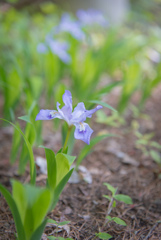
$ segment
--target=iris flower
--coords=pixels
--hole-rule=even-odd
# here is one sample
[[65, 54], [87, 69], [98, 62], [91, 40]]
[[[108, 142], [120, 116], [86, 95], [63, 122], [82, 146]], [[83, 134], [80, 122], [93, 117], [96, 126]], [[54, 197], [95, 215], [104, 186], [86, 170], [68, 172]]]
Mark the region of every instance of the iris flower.
[[78, 41], [82, 41], [85, 37], [85, 35], [81, 28], [81, 26], [79, 22], [77, 21], [72, 20], [69, 14], [65, 13], [62, 17], [60, 22], [55, 31], [56, 31], [56, 33], [62, 32], [66, 32], [72, 35], [73, 37], [74, 38], [78, 40]]
[[53, 53], [54, 54], [58, 56], [64, 63], [69, 63], [71, 62], [71, 58], [67, 51], [69, 48], [69, 46], [67, 42], [62, 42], [54, 39], [49, 35], [47, 35], [46, 38], [45, 43], [39, 43], [37, 47], [37, 51], [40, 53], [46, 53], [48, 50], [49, 47], [50, 49]]
[[37, 115], [35, 120], [50, 120], [56, 118], [62, 119], [66, 121], [69, 127], [73, 126], [74, 125], [75, 126], [75, 130], [74, 135], [75, 139], [79, 139], [83, 141], [88, 144], [90, 144], [90, 138], [93, 131], [87, 123], [85, 123], [86, 118], [91, 118], [93, 113], [102, 108], [102, 107], [103, 106], [99, 105], [95, 108], [91, 110], [86, 110], [85, 106], [83, 102], [77, 103], [79, 104], [75, 107], [73, 113], [72, 110], [73, 110], [72, 103], [72, 96], [70, 91], [68, 90], [67, 89], [63, 95], [63, 99], [64, 105], [61, 109], [59, 108], [60, 104], [61, 103], [57, 102], [57, 110], [46, 110], [42, 109]]
[[81, 9], [77, 11], [77, 16], [80, 21], [84, 27], [84, 25], [87, 26], [85, 25], [89, 26], [94, 25], [96, 24], [99, 25], [103, 27], [107, 27], [108, 23], [103, 14], [101, 11], [93, 9], [91, 9], [85, 10]]

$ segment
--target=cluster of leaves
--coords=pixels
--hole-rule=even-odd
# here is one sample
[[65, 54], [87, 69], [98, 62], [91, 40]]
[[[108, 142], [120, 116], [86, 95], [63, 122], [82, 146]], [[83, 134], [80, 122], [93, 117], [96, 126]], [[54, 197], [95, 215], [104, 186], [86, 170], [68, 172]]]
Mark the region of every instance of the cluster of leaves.
[[[36, 178], [36, 171], [33, 153], [31, 145], [28, 140], [19, 127], [11, 123], [22, 136], [24, 139], [29, 153], [30, 161], [30, 174], [31, 184], [21, 184], [20, 182], [13, 180], [12, 183], [12, 196], [6, 188], [0, 185], [0, 190], [4, 196], [10, 208], [13, 215], [19, 240], [30, 240], [35, 239], [39, 240], [43, 232], [45, 226], [47, 222], [46, 215], [50, 211], [55, 207], [60, 195], [62, 191], [69, 179], [74, 169], [71, 169], [71, 165], [75, 159], [75, 157], [66, 154], [67, 152], [67, 147], [62, 153], [62, 149], [59, 150], [55, 156], [54, 152], [51, 149], [45, 148], [45, 151], [47, 163], [47, 178], [46, 187], [42, 188], [35, 186]], [[41, 211], [39, 210], [41, 205]]]

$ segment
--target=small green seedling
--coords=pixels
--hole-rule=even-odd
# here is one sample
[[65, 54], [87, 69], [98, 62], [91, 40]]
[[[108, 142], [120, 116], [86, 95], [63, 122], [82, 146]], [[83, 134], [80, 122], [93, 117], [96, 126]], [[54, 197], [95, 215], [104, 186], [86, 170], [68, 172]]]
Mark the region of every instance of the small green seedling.
[[[55, 232], [59, 232], [58, 231], [59, 226], [63, 226], [69, 224], [70, 222], [71, 221], [67, 221], [59, 222], [59, 223], [52, 219], [48, 219], [47, 223], [50, 223], [56, 225], [56, 229]], [[72, 238], [66, 238], [54, 236], [48, 236], [48, 239], [51, 240], [72, 240]]]
[[[124, 202], [124, 203], [128, 204], [132, 204], [132, 199], [127, 195], [121, 194], [117, 194], [117, 188], [115, 188], [108, 183], [104, 183], [104, 184], [111, 193], [111, 195], [104, 195], [102, 196], [109, 200], [109, 203], [106, 214], [104, 226], [108, 223], [112, 222], [112, 221], [120, 225], [125, 226], [126, 226], [126, 222], [120, 218], [118, 217], [111, 217], [110, 214], [113, 208], [116, 207], [116, 201]], [[113, 237], [109, 234], [104, 232], [101, 232], [94, 234], [101, 239], [109, 239]]]
[[121, 225], [126, 226], [126, 223], [121, 219], [117, 217], [111, 217], [110, 214], [113, 208], [116, 207], [116, 201], [120, 201], [125, 203], [128, 204], [132, 204], [132, 199], [127, 195], [121, 194], [117, 194], [117, 188], [115, 188], [109, 184], [108, 183], [104, 183], [104, 184], [112, 194], [112, 196], [107, 195], [103, 195], [103, 197], [107, 198], [109, 200], [109, 204], [107, 209], [106, 218], [105, 224], [109, 222], [113, 221], [118, 224]]
[[48, 219], [47, 223], [53, 224], [57, 227], [56, 228], [55, 232], [59, 232], [58, 231], [59, 226], [63, 226], [69, 224], [70, 222], [71, 221], [67, 221], [59, 222], [59, 223], [52, 219]]
[[99, 238], [100, 239], [109, 239], [113, 237], [109, 234], [104, 232], [100, 232], [95, 234], [97, 238], [98, 236]]
[[140, 149], [145, 157], [150, 157], [156, 162], [159, 167], [160, 169], [161, 167], [161, 154], [160, 156], [161, 145], [157, 143], [158, 142], [152, 140], [153, 136], [154, 138], [154, 133], [152, 133], [144, 134], [140, 133], [139, 128], [139, 123], [137, 121], [133, 121], [132, 124], [132, 126], [135, 132], [135, 137], [136, 135], [137, 139], [135, 143], [137, 148]]

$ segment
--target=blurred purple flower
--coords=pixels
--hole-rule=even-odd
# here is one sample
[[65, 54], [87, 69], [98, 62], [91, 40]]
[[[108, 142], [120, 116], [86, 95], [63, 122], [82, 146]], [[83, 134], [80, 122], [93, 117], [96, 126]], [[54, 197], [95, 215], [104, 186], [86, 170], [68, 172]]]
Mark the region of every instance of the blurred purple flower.
[[46, 38], [45, 43], [39, 43], [37, 47], [37, 51], [40, 53], [46, 53], [48, 50], [48, 46], [53, 53], [54, 54], [58, 56], [64, 63], [69, 63], [71, 62], [71, 58], [69, 54], [68, 55], [67, 51], [69, 48], [69, 44], [66, 42], [61, 42], [57, 40], [55, 40], [49, 35], [47, 35]]
[[66, 32], [70, 34], [76, 39], [80, 41], [84, 39], [85, 37], [85, 35], [81, 28], [81, 24], [77, 21], [73, 21], [70, 16], [70, 15], [66, 13], [64, 14], [63, 14], [60, 22], [56, 29], [56, 31], [57, 33], [62, 32]]
[[77, 12], [77, 16], [80, 21], [82, 24], [84, 26], [89, 25], [87, 26], [95, 25], [99, 25], [103, 27], [107, 27], [108, 25], [108, 23], [103, 14], [101, 11], [93, 9], [84, 10], [82, 9], [83, 10], [78, 10]]
[[72, 103], [72, 96], [70, 91], [66, 90], [64, 94], [63, 95], [63, 101], [65, 105], [60, 109], [59, 107], [61, 103], [57, 102], [57, 110], [46, 110], [42, 109], [37, 115], [35, 120], [50, 120], [55, 118], [64, 119], [67, 123], [70, 126], [74, 125], [76, 128], [75, 127], [74, 137], [83, 141], [88, 144], [90, 144], [90, 138], [93, 131], [88, 124], [84, 122], [87, 118], [91, 118], [93, 113], [102, 108], [102, 107], [103, 106], [99, 105], [95, 108], [91, 110], [86, 110], [86, 109], [83, 102], [77, 103], [79, 104], [75, 107], [73, 113], [72, 110], [73, 110]]
[[43, 43], [39, 43], [37, 47], [37, 51], [40, 53], [46, 53], [48, 51], [47, 46]]

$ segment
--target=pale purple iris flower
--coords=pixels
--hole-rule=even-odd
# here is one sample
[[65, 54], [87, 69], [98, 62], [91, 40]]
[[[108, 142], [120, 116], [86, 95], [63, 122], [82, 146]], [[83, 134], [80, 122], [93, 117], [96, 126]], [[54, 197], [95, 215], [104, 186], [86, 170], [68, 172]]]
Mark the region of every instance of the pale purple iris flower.
[[81, 9], [77, 11], [77, 16], [80, 21], [82, 24], [84, 26], [99, 25], [103, 27], [107, 27], [108, 25], [108, 23], [103, 14], [101, 11], [93, 9], [91, 9], [85, 10]]
[[58, 26], [56, 27], [55, 32], [56, 33], [62, 32], [66, 32], [72, 35], [73, 37], [74, 38], [78, 40], [79, 41], [81, 41], [85, 39], [85, 34], [81, 28], [81, 24], [77, 21], [72, 20], [69, 14], [65, 13], [66, 14], [63, 14], [60, 22]]
[[93, 131], [88, 124], [84, 122], [87, 118], [91, 118], [93, 113], [94, 113], [103, 107], [99, 105], [95, 108], [91, 110], [86, 110], [85, 106], [83, 102], [78, 103], [78, 104], [73, 111], [72, 102], [72, 96], [70, 91], [68, 90], [67, 89], [63, 95], [63, 101], [65, 105], [60, 109], [59, 107], [61, 103], [57, 102], [57, 110], [46, 110], [42, 109], [37, 115], [35, 120], [50, 120], [56, 118], [63, 119], [67, 122], [68, 126], [72, 126], [73, 125], [75, 126], [75, 130], [74, 135], [75, 139], [79, 139], [83, 141], [88, 144], [90, 144], [90, 138]]
[[48, 51], [48, 47], [53, 53], [53, 54], [57, 55], [64, 63], [69, 63], [71, 62], [71, 58], [67, 51], [69, 48], [69, 44], [66, 42], [62, 42], [54, 39], [49, 35], [47, 35], [45, 41], [45, 43], [39, 43], [37, 47], [37, 51], [40, 53], [44, 53], [43, 54], [47, 52]]

